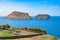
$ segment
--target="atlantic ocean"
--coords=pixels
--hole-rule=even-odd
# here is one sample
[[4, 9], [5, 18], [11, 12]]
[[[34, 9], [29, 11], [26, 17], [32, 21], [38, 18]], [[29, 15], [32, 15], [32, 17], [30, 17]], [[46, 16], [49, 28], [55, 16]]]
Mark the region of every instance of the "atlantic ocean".
[[60, 16], [51, 16], [50, 19], [43, 20], [39, 20], [34, 17], [30, 20], [24, 20], [12, 19], [7, 19], [3, 17], [0, 17], [0, 25], [4, 24], [8, 24], [12, 27], [17, 28], [26, 28], [24, 27], [31, 28], [41, 28], [46, 30], [47, 32], [47, 34], [52, 35], [58, 38], [60, 38]]

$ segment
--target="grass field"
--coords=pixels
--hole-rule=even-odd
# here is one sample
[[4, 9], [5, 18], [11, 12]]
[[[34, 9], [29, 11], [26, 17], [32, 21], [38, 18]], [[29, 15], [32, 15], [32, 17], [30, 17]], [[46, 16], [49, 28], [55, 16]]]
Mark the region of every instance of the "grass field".
[[13, 34], [8, 32], [0, 31], [0, 37], [5, 36], [13, 36]]

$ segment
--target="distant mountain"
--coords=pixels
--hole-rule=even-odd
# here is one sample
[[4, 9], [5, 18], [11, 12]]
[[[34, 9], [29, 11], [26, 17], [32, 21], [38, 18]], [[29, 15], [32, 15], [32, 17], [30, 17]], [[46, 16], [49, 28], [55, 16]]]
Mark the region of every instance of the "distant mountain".
[[44, 14], [39, 14], [35, 17], [38, 19], [49, 19], [50, 17], [50, 15]]
[[13, 12], [4, 18], [11, 19], [31, 19], [31, 15], [30, 17], [28, 13], [21, 12], [15, 11]]

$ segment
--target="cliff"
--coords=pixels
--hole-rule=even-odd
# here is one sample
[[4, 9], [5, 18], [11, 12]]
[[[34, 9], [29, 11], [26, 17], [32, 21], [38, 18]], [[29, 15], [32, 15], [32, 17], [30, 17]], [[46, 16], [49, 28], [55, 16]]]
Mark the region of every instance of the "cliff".
[[45, 14], [39, 14], [35, 17], [38, 19], [49, 19], [51, 17], [49, 15]]
[[13, 12], [4, 18], [11, 19], [31, 19], [31, 18], [28, 13], [18, 12], [19, 11], [15, 11]]

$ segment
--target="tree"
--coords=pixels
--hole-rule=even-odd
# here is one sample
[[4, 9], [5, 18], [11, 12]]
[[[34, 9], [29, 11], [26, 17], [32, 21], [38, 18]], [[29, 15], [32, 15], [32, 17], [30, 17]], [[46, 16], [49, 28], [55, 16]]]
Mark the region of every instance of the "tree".
[[11, 27], [7, 24], [3, 25], [2, 24], [2, 29], [7, 29]]
[[0, 31], [2, 28], [0, 24], [0, 26]]

